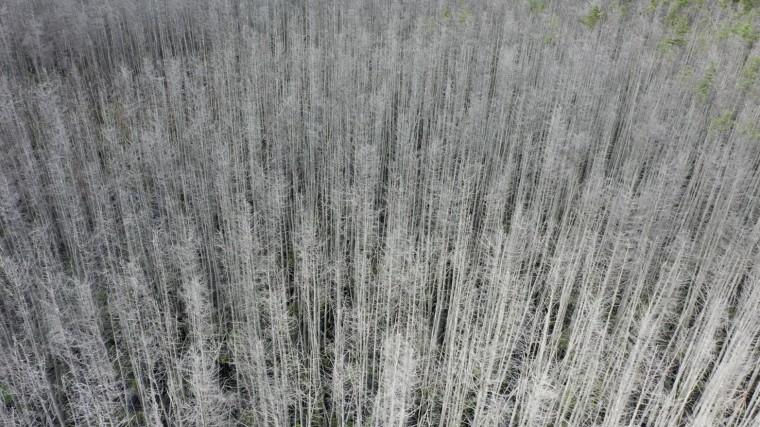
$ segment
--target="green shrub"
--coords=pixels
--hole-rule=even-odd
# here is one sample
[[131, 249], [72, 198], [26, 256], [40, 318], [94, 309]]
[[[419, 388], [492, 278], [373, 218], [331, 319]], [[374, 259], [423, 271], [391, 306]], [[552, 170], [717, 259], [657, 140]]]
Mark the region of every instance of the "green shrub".
[[725, 110], [720, 116], [716, 118], [711, 121], [710, 128], [715, 130], [719, 132], [726, 132], [730, 131], [733, 127], [735, 122], [732, 115], [731, 111]]
[[694, 89], [703, 102], [706, 102], [712, 88], [716, 72], [717, 72], [715, 65], [711, 64], [702, 80], [698, 83]]
[[533, 0], [528, 0], [528, 11], [531, 13], [538, 14], [544, 11], [546, 6], [544, 2], [543, 1]]
[[8, 408], [9, 408], [13, 405], [14, 401], [14, 397], [12, 393], [8, 388], [4, 386], [0, 386], [0, 399], [2, 399], [3, 404]]
[[601, 20], [602, 16], [602, 9], [598, 6], [593, 6], [586, 15], [581, 21], [584, 25], [591, 29], [595, 28], [596, 24]]
[[755, 123], [751, 122], [746, 122], [739, 125], [739, 130], [740, 134], [750, 139], [750, 140], [760, 142], [760, 130]]
[[745, 43], [752, 43], [760, 38], [760, 33], [755, 32], [751, 22], [746, 20], [739, 23], [731, 29], [731, 34], [735, 36]]
[[745, 90], [751, 90], [754, 86], [758, 79], [758, 75], [760, 74], [760, 57], [753, 57], [748, 60], [742, 71], [742, 75], [740, 81], [740, 87]]

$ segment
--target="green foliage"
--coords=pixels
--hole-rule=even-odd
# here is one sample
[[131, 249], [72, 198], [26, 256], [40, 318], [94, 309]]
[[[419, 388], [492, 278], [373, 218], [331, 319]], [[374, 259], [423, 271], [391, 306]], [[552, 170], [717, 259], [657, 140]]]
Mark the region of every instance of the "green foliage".
[[740, 4], [742, 5], [744, 11], [749, 11], [756, 8], [760, 7], [760, 0], [740, 0]]
[[670, 37], [663, 40], [660, 44], [659, 49], [666, 52], [670, 50], [670, 48], [683, 46], [686, 42], [686, 39], [682, 37]]
[[571, 391], [568, 391], [565, 396], [563, 407], [564, 405], [565, 409], [565, 416], [570, 416], [575, 408], [577, 404], [577, 397], [575, 393]]
[[629, 4], [632, 2], [629, 0], [616, 0], [608, 4], [607, 11], [608, 15], [613, 16], [611, 15], [616, 15], [620, 17], [624, 17], [628, 15], [629, 11]]
[[691, 0], [677, 0], [673, 7], [666, 18], [666, 23], [673, 25], [673, 23], [682, 18], [685, 19], [687, 18], [684, 16], [680, 15], [683, 10], [684, 9], [691, 4]]
[[433, 32], [439, 27], [448, 25], [450, 22], [455, 21], [459, 24], [464, 24], [469, 21], [472, 15], [470, 7], [462, 0], [459, 0], [453, 8], [447, 7], [441, 15], [436, 17], [430, 17], [427, 19], [425, 27], [428, 32]]
[[[760, 38], [760, 32], [756, 31], [755, 25], [760, 15], [760, 8], [757, 7], [760, 2], [756, 1], [740, 5], [738, 9], [730, 14], [730, 17], [722, 22], [718, 31], [718, 37], [722, 39], [733, 37], [743, 42], [751, 45]], [[723, 6], [728, 6], [724, 2]]]
[[601, 19], [603, 14], [601, 8], [598, 6], [593, 6], [586, 15], [581, 19], [581, 23], [582, 23], [590, 29], [594, 29], [596, 25]]
[[680, 16], [672, 21], [672, 25], [674, 28], [674, 34], [679, 37], [682, 37], [690, 32], [690, 29], [688, 23], [688, 18], [685, 16]]
[[687, 17], [682, 15], [675, 15], [671, 14], [666, 21], [668, 25], [672, 28], [671, 36], [664, 39], [660, 44], [660, 50], [667, 51], [671, 48], [686, 45], [686, 40], [685, 35], [691, 31]]
[[460, 2], [457, 6], [457, 13], [456, 11], [458, 23], [459, 22], [461, 24], [465, 23], [471, 16], [472, 15], [471, 11], [469, 7]]
[[5, 386], [0, 386], [0, 398], [5, 406], [8, 408], [12, 407], [14, 402], [14, 396], [10, 389]]
[[760, 38], [760, 34], [755, 31], [751, 21], [747, 20], [743, 20], [740, 22], [731, 29], [731, 34], [738, 38], [742, 41], [746, 43], [752, 43]]
[[542, 13], [545, 9], [546, 5], [543, 1], [535, 0], [528, 0], [528, 2], [527, 7], [529, 12], [534, 14], [538, 14]]
[[557, 37], [557, 30], [559, 27], [559, 17], [556, 13], [552, 13], [549, 19], [549, 28], [548, 33], [540, 40], [547, 44], [551, 44], [554, 42], [554, 38]]
[[731, 130], [734, 126], [734, 122], [732, 111], [724, 110], [722, 114], [718, 117], [712, 120], [710, 124], [710, 128], [715, 130], [719, 132], [727, 132]]
[[570, 340], [570, 330], [563, 330], [558, 341], [558, 356], [561, 358], [565, 356], [567, 351]]
[[[760, 0], [731, 0], [732, 3], [738, 6], [739, 12], [746, 13], [756, 9], [760, 4]], [[721, 3], [725, 4], [728, 3], [726, 0], [722, 0]]]
[[321, 366], [325, 371], [326, 372], [332, 372], [334, 361], [334, 356], [330, 353], [328, 354], [323, 354], [321, 358]]
[[436, 18], [432, 17], [431, 17], [427, 19], [426, 28], [428, 32], [434, 32], [438, 25]]
[[751, 90], [755, 85], [758, 79], [758, 75], [760, 75], [760, 56], [756, 56], [748, 59], [742, 71], [742, 75], [740, 79], [740, 87], [744, 90]]
[[703, 102], [706, 102], [712, 89], [715, 76], [717, 71], [714, 63], [709, 66], [709, 67], [701, 81], [696, 85], [694, 89], [697, 94]]
[[246, 411], [242, 411], [238, 420], [238, 423], [246, 427], [252, 427], [256, 425], [257, 425], [255, 415], [250, 411], [244, 410]]
[[550, 29], [549, 34], [543, 37], [542, 41], [546, 44], [551, 44], [556, 36], [556, 31], [559, 26], [559, 19], [556, 13], [551, 15], [549, 23]]
[[480, 369], [474, 369], [472, 373], [473, 378], [475, 379], [479, 379], [482, 375], [482, 373]]
[[509, 234], [511, 232], [511, 228], [512, 224], [511, 223], [511, 219], [505, 218], [505, 219], [502, 224], [502, 227], [505, 234]]
[[137, 382], [136, 378], [132, 375], [130, 375], [127, 381], [127, 382], [129, 389], [133, 391], [133, 392], [137, 392], [138, 390]]
[[654, 13], [656, 10], [659, 4], [659, 0], [649, 0], [649, 3], [646, 10], [647, 13]]
[[695, 71], [694, 67], [690, 65], [685, 65], [679, 72], [677, 76], [678, 80], [686, 80], [690, 79], [693, 75]]
[[99, 306], [100, 307], [105, 307], [107, 304], [108, 300], [108, 296], [106, 291], [102, 289], [96, 292], [96, 302]]
[[753, 141], [760, 142], [760, 130], [756, 123], [748, 122], [744, 122], [738, 126], [740, 135], [744, 136], [748, 138]]

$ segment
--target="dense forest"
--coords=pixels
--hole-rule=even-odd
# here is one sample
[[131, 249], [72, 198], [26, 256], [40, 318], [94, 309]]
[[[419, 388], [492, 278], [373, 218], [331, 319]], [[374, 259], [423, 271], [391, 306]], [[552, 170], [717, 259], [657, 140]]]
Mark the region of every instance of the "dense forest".
[[215, 0], [4, 0], [0, 2], [0, 426], [539, 426], [759, 426], [760, 422], [760, 0]]

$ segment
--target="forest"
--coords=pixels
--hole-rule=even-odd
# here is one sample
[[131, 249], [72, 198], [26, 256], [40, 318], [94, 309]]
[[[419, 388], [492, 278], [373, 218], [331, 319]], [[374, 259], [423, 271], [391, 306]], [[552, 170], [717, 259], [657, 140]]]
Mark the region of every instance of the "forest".
[[0, 5], [0, 426], [308, 426], [753, 427], [760, 421], [760, 0], [1, 0]]

